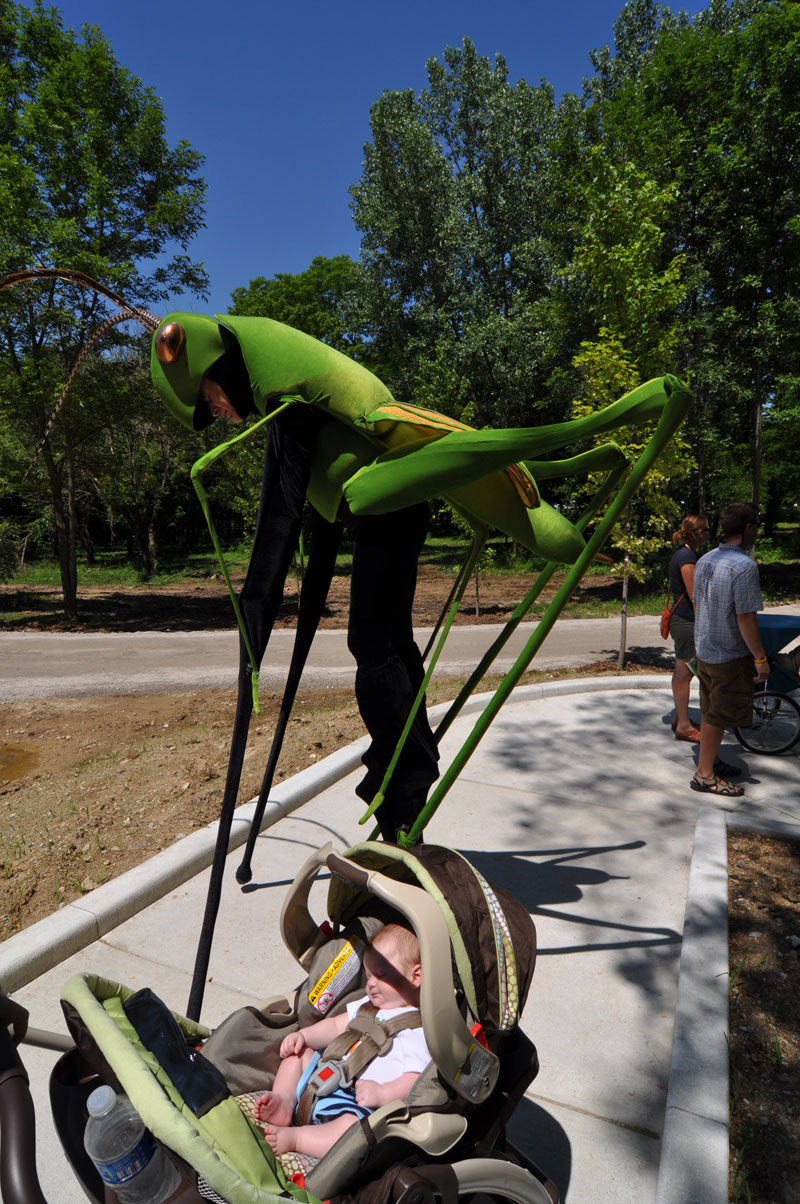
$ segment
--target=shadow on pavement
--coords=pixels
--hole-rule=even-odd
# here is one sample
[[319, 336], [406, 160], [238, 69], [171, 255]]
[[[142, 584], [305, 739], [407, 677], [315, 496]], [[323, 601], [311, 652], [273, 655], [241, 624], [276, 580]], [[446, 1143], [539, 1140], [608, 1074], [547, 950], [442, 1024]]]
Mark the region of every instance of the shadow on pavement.
[[[534, 918], [541, 916], [627, 935], [628, 939], [594, 942], [578, 945], [573, 944], [539, 949], [538, 956], [576, 953], [609, 949], [650, 948], [654, 946], [680, 943], [681, 935], [670, 928], [642, 927], [554, 910], [550, 905], [578, 902], [583, 896], [585, 886], [596, 886], [625, 877], [587, 866], [565, 865], [563, 861], [598, 856], [612, 852], [644, 848], [645, 842], [640, 840], [620, 845], [547, 850], [535, 849], [507, 854], [496, 852], [465, 851], [465, 855], [488, 880], [514, 894]], [[552, 860], [532, 862], [526, 859], [535, 857], [548, 857]]]

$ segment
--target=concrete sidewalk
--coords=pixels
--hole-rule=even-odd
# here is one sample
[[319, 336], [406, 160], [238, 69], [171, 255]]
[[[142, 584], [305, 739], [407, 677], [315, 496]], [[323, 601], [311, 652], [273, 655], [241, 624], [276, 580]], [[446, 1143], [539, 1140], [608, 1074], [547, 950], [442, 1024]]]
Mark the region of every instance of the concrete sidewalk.
[[[456, 846], [492, 881], [514, 892], [536, 919], [540, 955], [522, 1025], [538, 1046], [542, 1069], [514, 1118], [512, 1138], [554, 1178], [568, 1204], [652, 1204], [656, 1197], [672, 1050], [687, 884], [698, 806], [735, 811], [738, 819], [800, 821], [799, 747], [781, 758], [747, 756], [730, 736], [723, 747], [724, 760], [747, 767], [744, 799], [721, 802], [688, 789], [696, 749], [671, 737], [669, 681], [666, 677], [559, 682], [520, 689], [496, 721], [426, 831], [426, 840]], [[310, 851], [329, 840], [342, 849], [367, 833], [357, 823], [361, 807], [352, 790], [359, 774], [350, 772], [265, 830], [257, 841], [253, 881], [242, 890], [233, 879], [240, 852], [232, 852], [211, 962], [202, 1019], [212, 1025], [236, 1008], [295, 985], [302, 975], [278, 938], [278, 915], [288, 884]], [[203, 870], [13, 993], [31, 1011], [31, 1025], [64, 1031], [57, 998], [63, 981], [76, 970], [91, 970], [134, 987], [150, 985], [178, 1012], [186, 1007], [208, 876]], [[28, 1049], [24, 1056], [36, 1088], [41, 1177], [47, 1198], [67, 1204], [84, 1199], [76, 1186], [65, 1184], [64, 1159], [49, 1123], [45, 1078], [54, 1056]], [[444, 766], [474, 723], [474, 714], [459, 718], [442, 744]], [[88, 916], [102, 911], [102, 891], [115, 889], [119, 900], [127, 889], [122, 878], [80, 901]], [[25, 968], [7, 942], [0, 950], [0, 983], [10, 964], [22, 984]], [[42, 944], [33, 928], [12, 939], [35, 951]], [[166, 861], [155, 858], [143, 873], [163, 878]], [[324, 918], [323, 888], [311, 899], [316, 916]]]

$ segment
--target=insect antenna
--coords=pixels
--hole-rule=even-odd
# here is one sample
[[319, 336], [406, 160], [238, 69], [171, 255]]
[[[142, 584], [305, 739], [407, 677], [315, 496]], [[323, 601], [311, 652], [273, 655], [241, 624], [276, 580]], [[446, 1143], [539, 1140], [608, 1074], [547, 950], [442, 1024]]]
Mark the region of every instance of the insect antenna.
[[44, 433], [24, 474], [23, 481], [27, 478], [48, 438], [59, 413], [65, 401], [73, 381], [93, 347], [114, 326], [129, 320], [137, 320], [151, 333], [155, 332], [161, 319], [142, 307], [131, 305], [105, 285], [84, 273], [76, 270], [62, 269], [25, 269], [8, 275], [0, 279], [0, 291], [21, 284], [36, 281], [57, 279], [86, 288], [111, 301], [123, 311], [106, 319], [91, 333], [78, 354], [47, 424]]

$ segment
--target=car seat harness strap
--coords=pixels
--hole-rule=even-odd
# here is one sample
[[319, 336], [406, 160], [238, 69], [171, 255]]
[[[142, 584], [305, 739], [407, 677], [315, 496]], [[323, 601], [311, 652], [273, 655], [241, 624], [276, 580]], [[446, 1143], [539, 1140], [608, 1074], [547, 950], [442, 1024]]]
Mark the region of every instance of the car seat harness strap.
[[301, 1126], [310, 1122], [316, 1100], [328, 1096], [340, 1087], [347, 1087], [375, 1058], [389, 1051], [396, 1033], [422, 1026], [422, 1016], [416, 1008], [384, 1021], [377, 1020], [378, 1009], [369, 1003], [364, 1003], [345, 1029], [325, 1048], [318, 1064], [299, 1100], [295, 1115], [295, 1123]]

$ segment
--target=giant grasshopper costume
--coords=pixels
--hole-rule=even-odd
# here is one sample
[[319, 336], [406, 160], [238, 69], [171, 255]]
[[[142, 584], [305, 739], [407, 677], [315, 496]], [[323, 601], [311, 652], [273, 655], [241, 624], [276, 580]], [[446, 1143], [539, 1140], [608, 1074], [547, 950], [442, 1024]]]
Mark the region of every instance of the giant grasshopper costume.
[[[688, 389], [673, 375], [655, 379], [587, 418], [532, 428], [477, 431], [441, 414], [398, 402], [370, 370], [311, 337], [267, 318], [173, 313], [160, 322], [144, 311], [126, 310], [153, 331], [151, 378], [169, 412], [189, 429], [200, 429], [213, 419], [203, 394], [204, 380], [215, 379], [242, 417], [256, 416], [244, 431], [200, 458], [192, 472], [232, 598], [240, 633], [239, 691], [217, 847], [188, 1015], [198, 1017], [251, 713], [257, 702], [258, 673], [281, 598], [286, 573], [295, 549], [304, 502], [312, 506], [312, 548], [302, 590], [295, 650], [247, 849], [237, 876], [243, 882], [251, 877], [250, 859], [300, 676], [328, 590], [342, 523], [349, 522], [355, 539], [349, 644], [357, 660], [356, 691], [373, 744], [364, 758], [368, 773], [356, 790], [370, 803], [364, 819], [376, 812], [383, 836], [413, 845], [531, 660], [651, 465], [679, 427], [692, 401]], [[490, 528], [501, 530], [548, 562], [433, 734], [424, 711], [425, 689], [462, 594]], [[215, 460], [263, 425], [267, 427], [263, 482], [252, 556], [240, 597], [233, 594], [210, 517], [202, 477]], [[436, 495], [448, 499], [474, 531], [470, 551], [426, 653], [432, 652], [426, 670], [412, 637], [411, 611], [418, 553], [424, 538], [426, 502]], [[437, 775], [437, 743], [559, 564], [569, 565], [565, 579], [524, 648], [430, 796], [428, 792]], [[538, 484], [548, 478], [604, 473], [603, 480], [587, 509], [574, 524], [542, 498]], [[612, 442], [558, 460], [542, 458], [625, 425], [656, 424], [644, 449], [633, 465]], [[0, 283], [2, 288], [37, 275], [28, 272]], [[605, 511], [586, 541], [583, 533], [605, 506]], [[101, 289], [117, 305], [123, 300]]]

